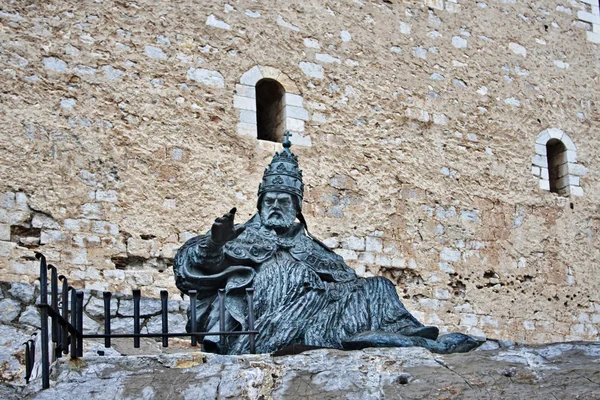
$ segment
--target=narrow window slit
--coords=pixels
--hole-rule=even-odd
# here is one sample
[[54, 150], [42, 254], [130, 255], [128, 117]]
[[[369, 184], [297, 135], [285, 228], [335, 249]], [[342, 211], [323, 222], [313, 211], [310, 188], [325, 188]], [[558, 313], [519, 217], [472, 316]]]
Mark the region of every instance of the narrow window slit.
[[565, 186], [565, 180], [561, 179], [566, 175], [566, 166], [561, 168], [561, 166], [567, 162], [566, 151], [565, 145], [559, 139], [551, 139], [546, 143], [547, 153], [548, 169], [550, 192], [557, 193], [562, 193]]
[[263, 140], [275, 142], [282, 142], [285, 129], [285, 106], [284, 97], [285, 91], [282, 85], [272, 79], [262, 79], [256, 83], [257, 129], [257, 135], [259, 140]]

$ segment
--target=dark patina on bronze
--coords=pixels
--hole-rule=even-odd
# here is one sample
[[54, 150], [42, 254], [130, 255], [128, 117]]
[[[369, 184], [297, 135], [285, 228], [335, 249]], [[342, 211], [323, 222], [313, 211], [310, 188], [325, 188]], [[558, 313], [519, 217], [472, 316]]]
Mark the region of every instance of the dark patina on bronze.
[[[196, 323], [188, 322], [188, 332], [193, 324], [199, 331], [246, 330], [248, 303], [245, 296], [245, 288], [254, 288], [254, 328], [259, 332], [255, 339], [256, 351], [260, 353], [285, 352], [285, 348], [317, 348], [358, 349], [368, 347], [402, 347], [421, 346], [438, 353], [467, 352], [481, 343], [472, 337], [458, 333], [440, 335], [437, 327], [423, 325], [406, 310], [399, 298], [392, 282], [383, 277], [359, 278], [342, 258], [309, 233], [301, 211], [304, 188], [297, 158], [290, 150], [289, 134], [286, 135], [282, 151], [275, 154], [271, 163], [266, 169], [258, 192], [257, 213], [246, 224], [234, 224], [235, 208], [216, 220], [209, 232], [191, 239], [177, 252], [174, 268], [177, 287], [185, 293], [191, 290], [197, 290], [196, 312], [188, 311], [188, 317], [195, 313]], [[204, 347], [208, 351], [232, 354], [249, 353], [250, 336], [232, 336], [225, 342], [215, 337], [205, 336]], [[226, 294], [224, 298], [225, 320], [220, 320], [218, 289], [224, 289]]]

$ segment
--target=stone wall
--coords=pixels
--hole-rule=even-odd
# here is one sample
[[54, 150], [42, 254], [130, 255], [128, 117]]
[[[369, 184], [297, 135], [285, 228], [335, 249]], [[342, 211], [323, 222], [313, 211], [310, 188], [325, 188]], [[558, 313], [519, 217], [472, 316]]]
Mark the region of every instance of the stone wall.
[[[0, 8], [0, 75], [2, 111], [0, 115], [0, 281], [34, 283], [39, 269], [32, 251], [42, 251], [76, 287], [128, 293], [137, 286], [145, 296], [157, 298], [163, 288], [176, 297], [171, 265], [174, 252], [187, 239], [208, 229], [214, 219], [236, 205], [240, 222], [255, 213], [255, 194], [263, 172], [278, 144], [255, 140], [251, 126], [252, 116], [237, 97], [253, 98], [243, 75], [254, 70], [279, 80], [294, 102], [285, 120], [300, 143], [292, 149], [298, 154], [306, 183], [304, 212], [312, 232], [329, 243], [362, 276], [382, 275], [394, 280], [404, 304], [422, 320], [448, 330], [535, 343], [597, 337], [600, 325], [599, 264], [600, 257], [598, 99], [600, 47], [592, 41], [593, 24], [580, 18], [596, 11], [589, 2], [493, 0], [475, 2], [432, 0], [334, 2], [317, 0], [263, 3], [250, 1], [174, 1], [5, 3]], [[559, 130], [568, 135], [577, 153], [577, 190], [561, 195], [544, 190], [542, 171], [535, 175], [540, 133]]]

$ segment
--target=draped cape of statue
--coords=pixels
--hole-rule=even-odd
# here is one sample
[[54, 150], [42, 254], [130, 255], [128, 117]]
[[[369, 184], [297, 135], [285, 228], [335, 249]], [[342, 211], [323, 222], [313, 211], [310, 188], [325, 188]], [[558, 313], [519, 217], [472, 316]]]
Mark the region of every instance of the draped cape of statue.
[[[262, 226], [259, 213], [245, 224], [247, 229], [238, 237], [220, 248], [211, 242], [209, 233], [190, 239], [177, 253], [174, 269], [178, 288], [184, 292], [193, 289], [199, 291], [196, 311], [198, 331], [219, 331], [217, 290], [225, 287], [226, 330], [246, 329], [247, 306], [244, 289], [252, 286], [255, 290], [255, 326], [259, 333], [256, 339], [256, 351], [262, 353], [273, 352], [293, 344], [333, 348], [353, 348], [364, 347], [382, 340], [381, 333], [393, 333], [424, 327], [403, 306], [392, 283], [383, 277], [359, 278], [354, 271], [344, 263], [343, 258], [305, 234], [303, 225], [296, 223], [284, 237]], [[397, 335], [391, 346], [424, 346], [441, 353], [453, 350], [445, 343], [421, 337]], [[239, 354], [248, 352], [248, 336], [230, 337], [227, 349], [218, 349], [218, 337], [207, 336], [204, 343], [208, 350]], [[361, 347], [365, 334], [371, 335]], [[383, 337], [383, 342], [389, 341], [389, 335]]]

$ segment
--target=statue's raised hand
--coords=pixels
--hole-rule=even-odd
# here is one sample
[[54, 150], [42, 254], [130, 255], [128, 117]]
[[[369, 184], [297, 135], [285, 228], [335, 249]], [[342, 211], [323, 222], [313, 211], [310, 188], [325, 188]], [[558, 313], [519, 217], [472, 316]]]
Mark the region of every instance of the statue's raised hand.
[[221, 245], [234, 239], [238, 237], [245, 229], [245, 225], [234, 226], [234, 218], [237, 210], [234, 206], [228, 213], [221, 217], [217, 218], [212, 226], [211, 231], [211, 240], [216, 244]]

